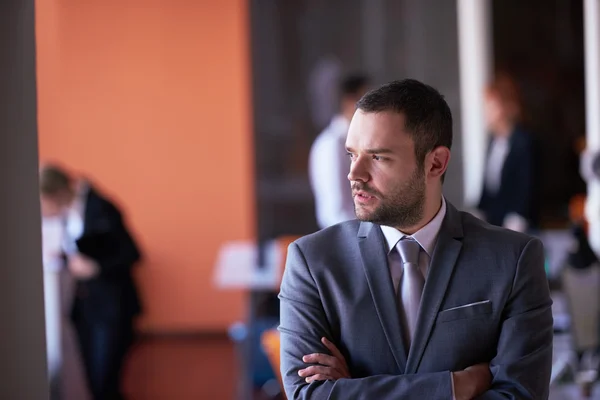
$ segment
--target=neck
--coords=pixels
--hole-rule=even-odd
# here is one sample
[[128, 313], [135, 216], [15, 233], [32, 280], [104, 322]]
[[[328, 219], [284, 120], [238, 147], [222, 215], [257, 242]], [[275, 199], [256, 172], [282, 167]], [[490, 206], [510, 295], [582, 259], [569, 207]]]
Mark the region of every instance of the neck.
[[414, 225], [410, 227], [395, 227], [403, 233], [410, 235], [414, 234], [425, 226], [436, 216], [440, 209], [442, 204], [442, 196], [441, 189], [435, 191], [433, 194], [426, 196], [423, 215], [419, 222]]

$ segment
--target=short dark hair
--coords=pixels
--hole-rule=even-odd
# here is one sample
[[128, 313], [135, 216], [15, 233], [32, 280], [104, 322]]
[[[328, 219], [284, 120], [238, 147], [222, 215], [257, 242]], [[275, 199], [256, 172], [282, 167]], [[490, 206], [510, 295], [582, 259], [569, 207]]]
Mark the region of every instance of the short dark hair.
[[357, 103], [357, 108], [364, 112], [371, 113], [390, 111], [403, 114], [405, 118], [405, 127], [415, 144], [415, 153], [418, 163], [422, 167], [426, 154], [438, 146], [444, 146], [450, 149], [452, 145], [453, 131], [452, 115], [449, 107], [443, 96], [435, 88], [413, 79], [405, 79], [388, 83], [365, 94]]
[[345, 76], [340, 83], [340, 96], [343, 98], [347, 96], [358, 96], [362, 95], [362, 91], [369, 85], [369, 78], [366, 74], [356, 73]]
[[46, 165], [41, 169], [39, 181], [41, 194], [47, 196], [55, 196], [66, 191], [70, 191], [72, 188], [71, 186], [72, 180], [66, 171], [55, 165]]

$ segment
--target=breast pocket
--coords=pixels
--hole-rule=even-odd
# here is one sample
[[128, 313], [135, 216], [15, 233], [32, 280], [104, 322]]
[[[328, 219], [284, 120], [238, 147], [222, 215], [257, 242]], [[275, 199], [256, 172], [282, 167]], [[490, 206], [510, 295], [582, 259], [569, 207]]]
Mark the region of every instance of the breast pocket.
[[486, 300], [455, 307], [449, 308], [438, 313], [437, 322], [440, 323], [463, 319], [469, 319], [488, 315], [492, 313], [492, 304], [490, 300]]

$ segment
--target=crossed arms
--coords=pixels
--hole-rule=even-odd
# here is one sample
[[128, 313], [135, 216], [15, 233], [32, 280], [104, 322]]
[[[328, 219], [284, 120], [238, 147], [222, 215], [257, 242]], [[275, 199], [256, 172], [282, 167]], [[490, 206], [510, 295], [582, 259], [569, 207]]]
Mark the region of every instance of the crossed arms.
[[[316, 400], [337, 399], [360, 400], [375, 399], [451, 399], [454, 393], [457, 400], [475, 398], [484, 400], [507, 399], [547, 399], [552, 359], [552, 325], [551, 302], [543, 266], [543, 249], [538, 239], [532, 239], [527, 243], [520, 256], [511, 292], [504, 309], [496, 356], [488, 362], [492, 383], [485, 385], [485, 374], [478, 368], [465, 371], [446, 371], [400, 375], [378, 375], [355, 379], [341, 375], [327, 375], [326, 370], [305, 369], [312, 366], [320, 366], [338, 371], [345, 365], [322, 338], [332, 338], [331, 330], [312, 274], [300, 247], [295, 242], [290, 245], [280, 294], [281, 306], [281, 372], [288, 399]], [[314, 353], [329, 357], [314, 357]]]

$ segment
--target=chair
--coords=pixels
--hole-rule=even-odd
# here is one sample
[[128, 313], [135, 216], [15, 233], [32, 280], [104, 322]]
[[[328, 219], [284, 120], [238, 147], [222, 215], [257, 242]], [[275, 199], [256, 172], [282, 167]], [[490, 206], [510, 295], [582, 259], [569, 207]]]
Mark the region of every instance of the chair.
[[282, 394], [284, 399], [286, 399], [285, 393], [283, 387], [283, 383], [281, 374], [280, 369], [280, 335], [277, 329], [266, 330], [262, 335], [261, 340], [261, 344], [264, 352], [265, 352], [275, 374], [280, 384]]
[[588, 223], [585, 214], [585, 204], [587, 197], [585, 194], [577, 194], [570, 199], [568, 208], [569, 212], [569, 218], [572, 223], [581, 223], [583, 226], [585, 231], [588, 232]]
[[568, 303], [569, 311], [571, 318], [571, 327], [573, 344], [576, 351], [580, 354], [591, 351], [596, 351], [599, 345], [600, 309], [600, 267], [597, 263], [585, 269], [577, 269], [570, 267], [565, 268], [562, 278], [563, 287]]
[[[267, 357], [280, 386], [281, 393], [283, 398], [286, 399], [285, 393], [283, 387], [283, 383], [280, 370], [280, 335], [277, 329], [268, 329], [261, 336], [261, 346]], [[297, 240], [300, 236], [294, 235], [283, 235], [275, 238], [275, 243], [278, 259], [279, 283], [281, 283], [287, 257], [287, 250], [289, 246], [293, 241]]]
[[587, 387], [596, 379], [598, 371], [598, 351], [600, 339], [600, 266], [596, 263], [584, 269], [578, 269], [568, 266], [564, 270], [562, 276], [562, 286], [567, 300], [571, 323], [570, 324], [571, 342], [573, 350], [561, 358], [553, 367], [553, 377], [552, 382], [558, 378], [564, 372], [568, 370], [574, 375], [575, 381], [581, 385], [582, 389]]
[[280, 270], [279, 284], [281, 281], [285, 267], [287, 256], [287, 251], [290, 244], [301, 237], [296, 235], [283, 235], [276, 238], [275, 241], [277, 249], [279, 256], [279, 272]]

